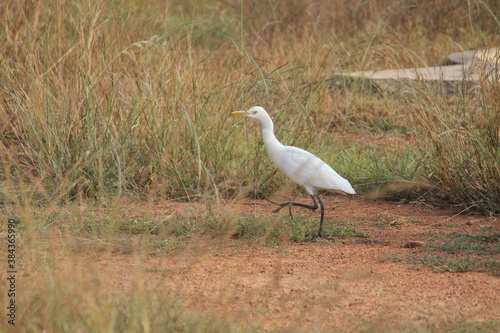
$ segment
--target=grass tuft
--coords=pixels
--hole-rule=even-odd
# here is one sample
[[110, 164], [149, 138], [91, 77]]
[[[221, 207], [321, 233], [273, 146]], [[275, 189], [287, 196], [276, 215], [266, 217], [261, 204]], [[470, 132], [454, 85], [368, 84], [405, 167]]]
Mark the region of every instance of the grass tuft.
[[496, 80], [491, 81], [485, 78], [482, 87], [476, 92], [464, 92], [461, 96], [453, 98], [444, 98], [422, 88], [409, 102], [414, 110], [412, 114], [416, 124], [419, 142], [418, 149], [423, 157], [422, 166], [422, 172], [437, 189], [436, 198], [441, 201], [450, 203], [465, 211], [472, 210], [484, 213], [500, 213], [500, 193], [497, 186], [500, 180], [500, 81]]
[[481, 234], [467, 234], [459, 233], [439, 234], [432, 236], [423, 249], [424, 253], [417, 253], [409, 254], [405, 261], [415, 266], [425, 266], [437, 272], [467, 272], [472, 271], [485, 272], [494, 275], [499, 275], [500, 261], [497, 259], [500, 254], [500, 234], [497, 228], [487, 227], [483, 227]]

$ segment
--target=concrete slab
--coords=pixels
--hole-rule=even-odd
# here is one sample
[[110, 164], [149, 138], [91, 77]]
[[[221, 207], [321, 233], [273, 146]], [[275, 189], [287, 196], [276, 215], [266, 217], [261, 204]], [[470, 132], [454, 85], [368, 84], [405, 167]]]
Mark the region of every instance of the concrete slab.
[[473, 80], [478, 80], [480, 76], [480, 72], [468, 66], [464, 66], [462, 63], [458, 65], [414, 68], [400, 69], [393, 69], [377, 71], [369, 71], [345, 73], [343, 75], [351, 77], [365, 78], [375, 80], [385, 80], [389, 79], [404, 80], [435, 80], [454, 81], [466, 79]]
[[498, 63], [500, 54], [500, 48], [489, 48], [491, 49], [486, 49], [470, 50], [461, 52], [453, 53], [447, 56], [448, 60], [455, 64], [470, 64], [474, 62]]
[[500, 48], [490, 48], [492, 49], [473, 50], [449, 54], [448, 59], [456, 65], [442, 66], [399, 69], [392, 69], [377, 71], [368, 71], [344, 73], [335, 74], [331, 81], [332, 86], [343, 86], [354, 81], [369, 81], [367, 82], [362, 82], [363, 85], [380, 90], [392, 92], [409, 86], [414, 87], [416, 83], [421, 84], [429, 83], [436, 87], [440, 88], [445, 94], [453, 94], [458, 90], [471, 88], [484, 78], [491, 78], [499, 75], [500, 69]]

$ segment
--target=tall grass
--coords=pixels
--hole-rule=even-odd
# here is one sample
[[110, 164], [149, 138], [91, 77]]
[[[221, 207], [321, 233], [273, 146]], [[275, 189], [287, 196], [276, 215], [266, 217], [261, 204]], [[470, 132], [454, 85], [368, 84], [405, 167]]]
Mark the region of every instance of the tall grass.
[[[4, 198], [22, 197], [48, 202], [79, 198], [116, 198], [124, 194], [147, 198], [173, 197], [191, 200], [204, 197], [225, 198], [242, 191], [269, 194], [280, 186], [283, 179], [265, 158], [256, 126], [229, 118], [230, 111], [260, 105], [272, 112], [280, 140], [310, 149], [332, 164], [365, 192], [389, 182], [409, 179], [421, 173], [420, 157], [406, 154], [410, 149], [397, 150], [394, 154], [378, 147], [373, 148], [387, 157], [378, 160], [361, 156], [372, 148], [342, 140], [342, 136], [355, 133], [362, 142], [372, 135], [412, 134], [414, 128], [398, 110], [406, 101], [375, 97], [358, 90], [335, 92], [327, 90], [327, 80], [337, 71], [413, 65], [435, 61], [458, 47], [485, 47], [495, 42], [498, 19], [495, 15], [498, 4], [494, 1], [473, 1], [467, 6], [437, 5], [433, 0], [417, 5], [401, 1], [362, 1], [343, 4], [307, 1], [270, 1], [147, 3], [124, 2], [120, 4], [100, 1], [94, 4], [75, 0], [46, 3], [8, 1], [3, 7], [1, 55], [2, 183]], [[441, 19], [429, 20], [425, 8], [433, 4]], [[433, 172], [432, 180], [439, 182], [443, 176]], [[447, 41], [442, 32], [456, 37]], [[431, 162], [422, 170], [434, 169]], [[394, 162], [407, 160], [407, 166]]]
[[419, 136], [418, 148], [424, 159], [422, 166], [423, 173], [436, 187], [438, 191], [438, 200], [448, 202], [465, 210], [474, 210], [486, 213], [500, 213], [500, 207], [500, 97], [500, 83], [498, 79], [498, 71], [485, 78], [478, 91], [467, 91], [455, 98], [437, 98], [435, 94], [429, 94], [429, 90], [423, 88], [409, 100]]

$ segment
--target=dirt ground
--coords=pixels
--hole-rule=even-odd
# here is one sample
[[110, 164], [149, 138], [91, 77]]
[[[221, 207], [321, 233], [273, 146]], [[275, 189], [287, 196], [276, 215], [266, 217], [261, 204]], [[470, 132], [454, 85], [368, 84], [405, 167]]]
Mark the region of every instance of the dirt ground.
[[[369, 238], [354, 237], [332, 241], [281, 244], [274, 246], [230, 239], [209, 242], [193, 237], [185, 248], [175, 253], [143, 258], [144, 271], [141, 275], [157, 287], [171, 290], [172, 296], [181, 299], [187, 310], [226, 320], [232, 320], [264, 330], [283, 328], [293, 331], [321, 331], [325, 330], [364, 331], [418, 330], [423, 327], [432, 327], [439, 330], [440, 324], [468, 322], [500, 321], [500, 278], [483, 273], [436, 273], [425, 267], [417, 268], [405, 263], [386, 260], [392, 256], [401, 257], [424, 249], [404, 247], [410, 241], [425, 241], [434, 234], [441, 232], [479, 232], [481, 225], [500, 226], [499, 218], [474, 215], [457, 215], [449, 211], [415, 205], [357, 199], [347, 201], [333, 197], [325, 197], [327, 223], [331, 223], [331, 219], [359, 221], [356, 230], [370, 234]], [[99, 265], [115, 288], [126, 289], [131, 286], [136, 275], [129, 271], [135, 259], [131, 255], [119, 254], [99, 260]], [[154, 214], [164, 214], [189, 210], [201, 212], [205, 206], [164, 201], [159, 203], [131, 203], [131, 208]], [[227, 204], [223, 210], [260, 214], [270, 212], [273, 208], [263, 201], [249, 200], [245, 202]], [[308, 211], [295, 210], [295, 214], [312, 214]]]

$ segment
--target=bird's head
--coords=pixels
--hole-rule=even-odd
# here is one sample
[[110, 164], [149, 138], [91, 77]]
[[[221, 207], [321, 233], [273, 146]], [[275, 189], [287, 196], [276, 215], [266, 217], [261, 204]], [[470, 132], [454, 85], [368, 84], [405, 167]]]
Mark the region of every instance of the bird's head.
[[233, 114], [237, 114], [247, 116], [247, 117], [255, 119], [262, 123], [266, 121], [270, 118], [268, 114], [265, 110], [265, 109], [259, 106], [255, 106], [246, 111], [235, 111], [231, 113]]

